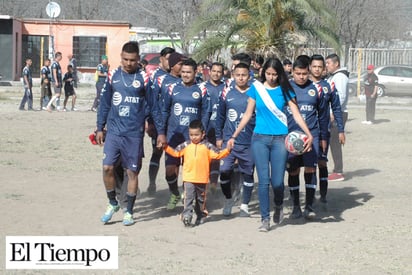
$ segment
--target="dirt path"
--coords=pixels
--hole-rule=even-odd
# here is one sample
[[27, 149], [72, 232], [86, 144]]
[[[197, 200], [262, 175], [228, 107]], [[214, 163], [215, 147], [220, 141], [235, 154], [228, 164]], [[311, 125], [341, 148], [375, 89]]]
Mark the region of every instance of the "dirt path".
[[[347, 143], [344, 148], [345, 182], [330, 183], [328, 211], [317, 208], [318, 219], [313, 222], [293, 221], [288, 219], [291, 209], [289, 200], [285, 202], [286, 219], [280, 227], [273, 227], [269, 233], [261, 233], [257, 231], [260, 221], [255, 189], [251, 208], [252, 218], [239, 218], [237, 207], [232, 217], [225, 218], [221, 216], [222, 194], [210, 195], [209, 206], [211, 217], [210, 221], [200, 226], [188, 229], [183, 226], [178, 218], [182, 205], [174, 212], [166, 211], [165, 206], [168, 199], [168, 193], [162, 166], [158, 179], [158, 191], [155, 198], [146, 197], [148, 158], [144, 159], [143, 169], [140, 176], [142, 195], [137, 201], [135, 211], [136, 225], [127, 228], [121, 224], [121, 213], [114, 216], [115, 223], [103, 226], [99, 219], [105, 208], [106, 200], [101, 177], [101, 148], [91, 145], [87, 138], [95, 126], [96, 114], [86, 110], [90, 107], [93, 96], [93, 89], [84, 87], [79, 90], [79, 112], [22, 112], [17, 110], [22, 90], [14, 88], [0, 87], [0, 179], [1, 187], [0, 200], [2, 221], [0, 225], [1, 244], [7, 235], [119, 235], [119, 271], [66, 271], [65, 274], [83, 273], [150, 274], [259, 274], [410, 274], [412, 267], [412, 197], [410, 164], [412, 160], [412, 110], [377, 109], [378, 124], [365, 126], [359, 122], [364, 119], [364, 109], [351, 104], [347, 133]], [[55, 271], [10, 271], [6, 274], [62, 274]], [[4, 271], [4, 245], [0, 247], [0, 269]], [[145, 139], [146, 156], [151, 154], [149, 139]]]

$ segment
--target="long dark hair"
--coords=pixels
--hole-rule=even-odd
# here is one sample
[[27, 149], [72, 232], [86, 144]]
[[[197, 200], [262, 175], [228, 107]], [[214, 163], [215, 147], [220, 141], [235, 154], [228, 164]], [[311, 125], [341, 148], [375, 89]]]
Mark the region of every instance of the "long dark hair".
[[287, 102], [293, 99], [292, 98], [290, 91], [294, 91], [284, 70], [282, 62], [277, 58], [275, 57], [270, 57], [264, 64], [262, 68], [262, 74], [261, 76], [263, 84], [266, 80], [266, 75], [265, 77], [266, 69], [271, 68], [275, 70], [278, 76], [277, 78], [277, 82], [281, 88], [283, 94], [286, 101]]

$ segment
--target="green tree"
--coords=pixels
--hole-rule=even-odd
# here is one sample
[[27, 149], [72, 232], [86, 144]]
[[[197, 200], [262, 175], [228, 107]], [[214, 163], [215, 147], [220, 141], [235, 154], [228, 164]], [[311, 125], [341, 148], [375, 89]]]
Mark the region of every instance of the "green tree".
[[247, 51], [265, 55], [275, 54], [281, 56], [287, 55], [291, 56], [297, 46], [305, 45], [314, 38], [321, 39], [333, 47], [339, 48], [338, 38], [333, 31], [334, 21], [329, 11], [318, 0], [204, 0], [201, 15], [195, 23], [192, 29], [192, 34], [198, 34], [202, 42], [195, 51], [195, 58], [202, 59], [215, 54], [221, 49], [229, 48], [235, 51], [239, 48], [243, 48]]

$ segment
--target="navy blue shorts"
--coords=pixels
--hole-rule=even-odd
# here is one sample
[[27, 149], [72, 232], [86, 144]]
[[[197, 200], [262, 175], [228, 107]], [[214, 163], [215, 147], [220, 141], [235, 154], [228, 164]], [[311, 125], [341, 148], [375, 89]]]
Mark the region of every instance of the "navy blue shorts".
[[301, 155], [295, 155], [291, 153], [290, 152], [288, 156], [287, 167], [288, 172], [293, 171], [301, 167], [317, 167], [320, 149], [319, 142], [319, 137], [315, 135], [313, 141], [312, 146], [312, 150]]
[[123, 167], [132, 171], [139, 172], [141, 168], [142, 164], [143, 152], [143, 137], [135, 137], [119, 136], [108, 133], [106, 135], [103, 152], [104, 154], [103, 161], [103, 165], [114, 166], [119, 159], [120, 158]]
[[[225, 158], [220, 161], [220, 171], [231, 171], [233, 168], [236, 160], [238, 161], [239, 171], [245, 174], [249, 175], [253, 175], [254, 171], [254, 164], [253, 157], [250, 144], [249, 146], [235, 144], [231, 151], [231, 153]], [[222, 148], [226, 148], [226, 143], [224, 143]]]

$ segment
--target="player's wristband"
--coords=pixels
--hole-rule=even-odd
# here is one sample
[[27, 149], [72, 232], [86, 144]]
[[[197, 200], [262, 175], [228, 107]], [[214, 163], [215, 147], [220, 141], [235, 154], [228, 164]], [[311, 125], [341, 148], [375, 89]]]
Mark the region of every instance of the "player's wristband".
[[237, 138], [233, 136], [232, 135], [230, 139], [235, 139]]

